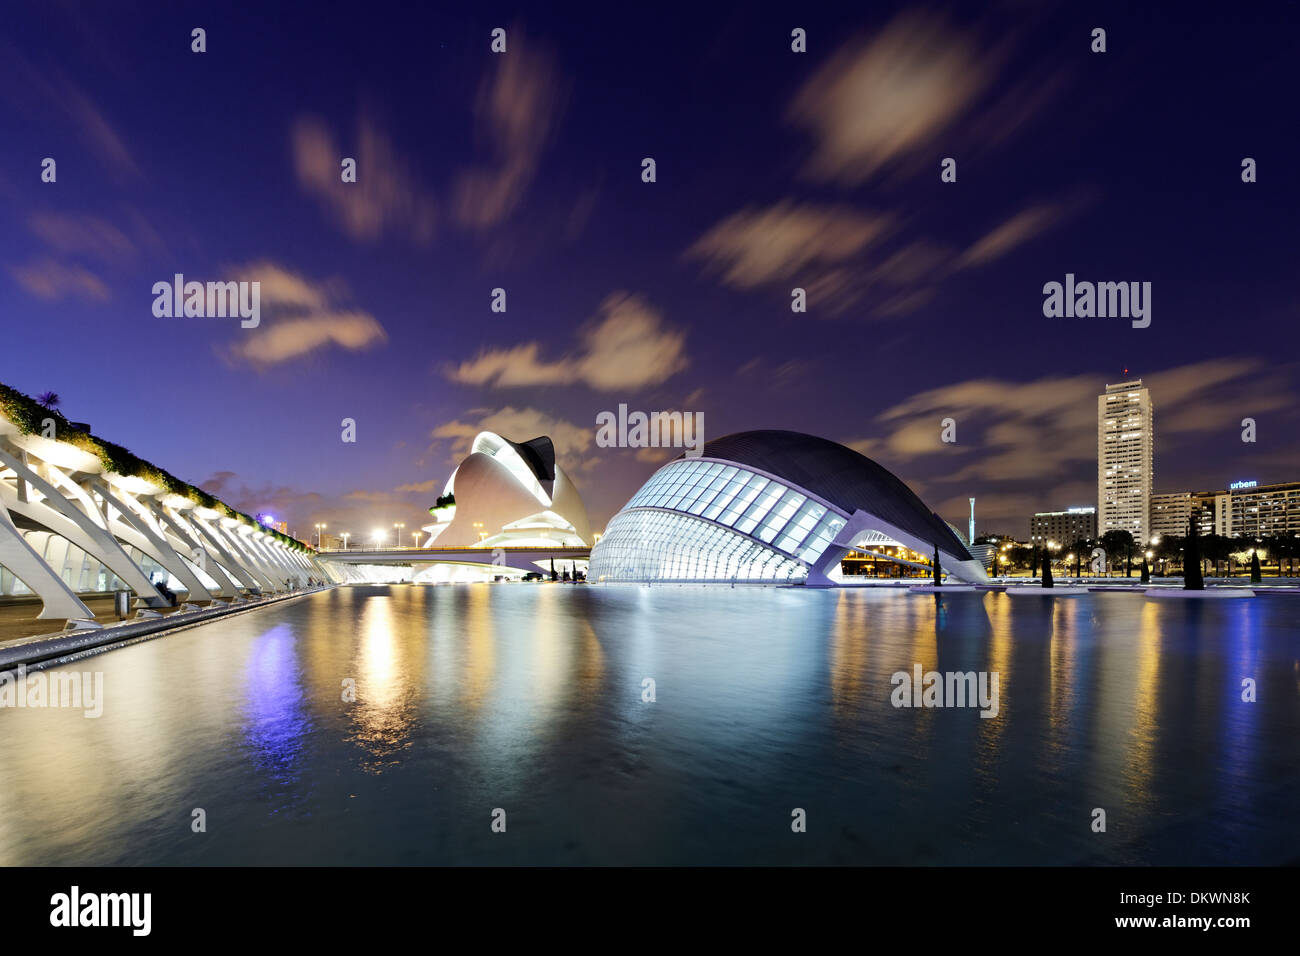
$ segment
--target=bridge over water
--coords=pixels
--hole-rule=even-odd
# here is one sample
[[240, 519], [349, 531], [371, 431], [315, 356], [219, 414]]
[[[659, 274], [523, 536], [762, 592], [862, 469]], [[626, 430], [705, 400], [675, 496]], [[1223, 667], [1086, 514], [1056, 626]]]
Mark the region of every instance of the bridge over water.
[[557, 572], [565, 569], [560, 562], [585, 561], [590, 557], [591, 548], [587, 547], [444, 547], [325, 550], [317, 552], [317, 558], [322, 564], [363, 565], [410, 565], [417, 572], [425, 567], [439, 564], [472, 567], [481, 569], [508, 568], [523, 572], [548, 572], [551, 560], [555, 560]]

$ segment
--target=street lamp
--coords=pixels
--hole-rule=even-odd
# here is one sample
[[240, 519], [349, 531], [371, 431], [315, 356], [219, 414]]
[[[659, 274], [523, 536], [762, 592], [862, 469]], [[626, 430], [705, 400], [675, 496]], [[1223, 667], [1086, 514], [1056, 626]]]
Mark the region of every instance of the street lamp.
[[350, 536], [350, 533], [344, 531], [341, 535], [344, 546], [344, 550], [346, 551], [348, 546], [347, 544], [347, 540]]
[[412, 531], [413, 539], [413, 547], [418, 547], [418, 540], [420, 535], [420, 531]]
[[395, 535], [395, 547], [400, 549], [400, 536], [401, 530], [405, 527], [404, 523], [393, 523], [396, 530]]
[[386, 535], [383, 529], [375, 529], [372, 534], [376, 549], [381, 549], [386, 538]]
[[321, 546], [321, 532], [326, 529], [327, 525], [323, 523], [316, 523], [314, 526], [317, 533], [317, 550], [320, 550]]

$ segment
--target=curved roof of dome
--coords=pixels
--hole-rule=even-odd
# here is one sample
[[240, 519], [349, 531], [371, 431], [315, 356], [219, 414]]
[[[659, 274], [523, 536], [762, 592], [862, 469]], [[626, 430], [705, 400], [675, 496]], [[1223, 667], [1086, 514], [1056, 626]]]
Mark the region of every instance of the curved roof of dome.
[[850, 515], [860, 508], [963, 559], [969, 559], [969, 553], [945, 522], [927, 507], [906, 484], [879, 464], [847, 447], [832, 441], [803, 433], [781, 430], [757, 430], [735, 433], [706, 442], [701, 453], [703, 457], [725, 460], [759, 469], [814, 493]]
[[471, 452], [482, 452], [493, 456], [504, 446], [510, 446], [522, 461], [540, 482], [554, 482], [556, 465], [554, 445], [548, 436], [540, 436], [522, 443], [512, 441], [493, 432], [485, 431], [477, 435], [471, 447]]

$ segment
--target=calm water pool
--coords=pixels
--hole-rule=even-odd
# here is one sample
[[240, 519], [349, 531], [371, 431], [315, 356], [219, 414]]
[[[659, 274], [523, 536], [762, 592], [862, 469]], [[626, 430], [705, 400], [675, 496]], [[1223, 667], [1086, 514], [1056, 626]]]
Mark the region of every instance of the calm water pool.
[[[1280, 596], [1225, 602], [1150, 601], [1121, 593], [1042, 601], [990, 593], [930, 597], [883, 590], [841, 590], [476, 585], [342, 588], [70, 664], [63, 671], [103, 671], [105, 704], [98, 720], [71, 709], [0, 709], [0, 864], [622, 864], [759, 863], [1004, 864], [1259, 864], [1300, 861], [1300, 598]], [[891, 674], [924, 670], [998, 673], [999, 716], [985, 720], [975, 708], [895, 708]], [[1107, 832], [1092, 832], [1093, 808], [1106, 810]], [[1240, 700], [1244, 678], [1256, 681], [1257, 702]], [[791, 831], [795, 808], [806, 811], [806, 833]], [[206, 814], [206, 833], [191, 832], [196, 807]], [[497, 808], [505, 811], [506, 833], [491, 830]], [[643, 701], [645, 680], [654, 680], [654, 702]], [[357, 699], [342, 700], [349, 679]]]

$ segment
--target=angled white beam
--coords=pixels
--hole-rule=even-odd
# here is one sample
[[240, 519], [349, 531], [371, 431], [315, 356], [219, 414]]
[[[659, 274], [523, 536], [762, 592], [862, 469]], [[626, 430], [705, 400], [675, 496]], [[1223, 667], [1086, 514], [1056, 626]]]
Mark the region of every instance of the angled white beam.
[[200, 568], [217, 582], [218, 588], [215, 595], [223, 597], [233, 597], [238, 595], [240, 586], [211, 555], [202, 538], [188, 523], [183, 524], [170, 514], [156, 499], [150, 498], [137, 499], [137, 503], [148, 510], [161, 525], [170, 530], [174, 539]]
[[43, 607], [38, 619], [94, 618], [94, 614], [89, 609], [26, 541], [13, 523], [4, 507], [0, 505], [0, 563], [42, 600]]
[[225, 526], [221, 518], [208, 524], [210, 531], [225, 543], [230, 552], [239, 556], [245, 568], [260, 582], [259, 589], [273, 593], [283, 589], [283, 581], [277, 582], [258, 558], [245, 547], [237, 532]]
[[131, 500], [131, 495], [122, 491], [120, 499], [105, 481], [92, 481], [92, 486], [102, 499], [112, 506], [120, 520], [116, 522], [109, 518], [109, 529], [117, 536], [147, 554], [183, 582], [187, 588], [189, 601], [212, 601], [213, 595], [174, 550], [161, 534], [122, 500]]
[[167, 604], [142, 570], [126, 553], [113, 535], [61, 493], [56, 487], [4, 448], [0, 446], [0, 462], [4, 463], [29, 485], [29, 493], [33, 489], [45, 497], [38, 503], [19, 501], [16, 492], [0, 481], [0, 498], [9, 509], [44, 525], [93, 556], [116, 573], [138, 596], [152, 606], [163, 606]]
[[261, 589], [262, 585], [258, 577], [246, 564], [244, 559], [234, 557], [227, 548], [223, 538], [216, 534], [206, 519], [192, 512], [180, 512], [178, 518], [190, 526], [215, 552], [229, 572], [239, 578], [240, 586], [244, 588]]

